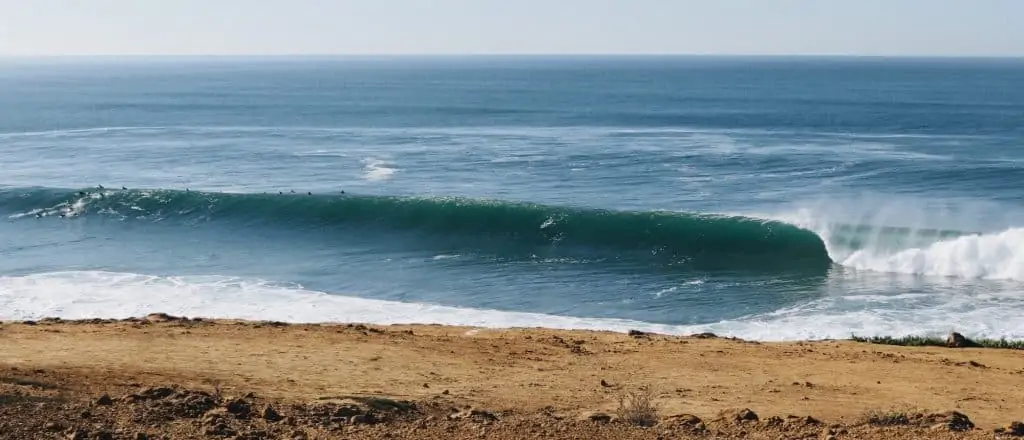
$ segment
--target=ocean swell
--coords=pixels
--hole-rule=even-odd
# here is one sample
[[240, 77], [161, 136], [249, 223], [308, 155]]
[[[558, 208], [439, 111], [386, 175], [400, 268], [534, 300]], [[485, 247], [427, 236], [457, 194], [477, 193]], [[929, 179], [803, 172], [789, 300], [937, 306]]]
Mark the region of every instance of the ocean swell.
[[182, 222], [194, 225], [212, 221], [238, 227], [334, 230], [342, 232], [400, 232], [452, 246], [438, 251], [466, 250], [502, 253], [558, 250], [575, 255], [599, 254], [604, 258], [658, 261], [662, 265], [714, 270], [770, 270], [791, 269], [825, 271], [835, 263], [854, 270], [971, 278], [1024, 280], [1024, 229], [1018, 228], [987, 234], [965, 231], [838, 223], [806, 216], [770, 219], [749, 216], [660, 211], [620, 211], [450, 197], [421, 198], [340, 194], [244, 194], [170, 190], [78, 190], [31, 188], [0, 190], [0, 211], [17, 220], [98, 216], [113, 217], [123, 221]]
[[574, 254], [600, 253], [614, 258], [653, 259], [665, 264], [723, 268], [788, 267], [826, 269], [831, 263], [822, 240], [814, 233], [787, 223], [750, 217], [659, 211], [620, 211], [447, 197], [417, 198], [339, 194], [324, 195], [296, 194], [239, 194], [168, 190], [87, 190], [27, 189], [0, 192], [0, 210], [7, 211], [9, 218], [49, 220], [54, 217], [71, 218], [94, 216], [114, 217], [126, 221], [166, 222], [175, 220], [188, 223], [221, 222], [240, 227], [253, 227], [371, 232], [402, 232], [421, 239], [437, 239], [466, 248], [518, 250], [572, 250]]

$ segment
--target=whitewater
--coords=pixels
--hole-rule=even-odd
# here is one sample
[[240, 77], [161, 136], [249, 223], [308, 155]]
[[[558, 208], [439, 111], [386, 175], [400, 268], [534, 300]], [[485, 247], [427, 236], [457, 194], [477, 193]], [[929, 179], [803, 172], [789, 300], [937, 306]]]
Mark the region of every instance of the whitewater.
[[95, 64], [0, 63], [0, 319], [127, 317], [158, 311], [180, 315], [307, 322], [432, 323], [486, 327], [543, 327], [685, 334], [705, 331], [757, 340], [844, 338], [854, 335], [938, 335], [954, 330], [976, 337], [1024, 339], [1024, 222], [1024, 150], [1023, 63], [1000, 60], [867, 60], [685, 57], [553, 59], [453, 59], [194, 60], [172, 65], [137, 60]]

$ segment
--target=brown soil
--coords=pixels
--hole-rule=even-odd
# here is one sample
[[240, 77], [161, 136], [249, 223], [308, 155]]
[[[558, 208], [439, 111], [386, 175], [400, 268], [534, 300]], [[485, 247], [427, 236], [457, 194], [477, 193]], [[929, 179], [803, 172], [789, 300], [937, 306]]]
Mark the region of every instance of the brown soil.
[[[0, 439], [140, 439], [144, 438], [337, 439], [528, 439], [539, 438], [620, 439], [696, 438], [799, 439], [1009, 438], [1024, 427], [1010, 423], [1024, 418], [1024, 352], [1014, 350], [892, 347], [846, 342], [756, 343], [705, 336], [691, 337], [527, 329], [499, 330], [436, 326], [305, 325], [184, 319], [155, 314], [146, 319], [76, 322], [0, 323]], [[638, 408], [619, 408], [621, 402]]]

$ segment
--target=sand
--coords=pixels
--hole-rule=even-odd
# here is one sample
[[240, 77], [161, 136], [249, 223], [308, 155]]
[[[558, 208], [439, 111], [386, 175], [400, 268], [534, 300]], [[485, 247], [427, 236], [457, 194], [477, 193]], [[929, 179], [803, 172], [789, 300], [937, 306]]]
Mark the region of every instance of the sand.
[[[761, 343], [710, 337], [682, 337], [536, 329], [497, 330], [429, 325], [385, 326], [294, 324], [178, 319], [155, 316], [146, 321], [0, 323], [0, 438], [609, 438], [993, 438], [993, 430], [1024, 418], [1024, 352], [1015, 350], [894, 347], [844, 341]], [[615, 417], [620, 395], [647, 389], [658, 410], [659, 425], [639, 428]], [[906, 414], [909, 420], [894, 417], [895, 427], [865, 423], [870, 412]], [[951, 410], [967, 415], [976, 427], [965, 431], [950, 429]], [[229, 404], [239, 400], [253, 409], [244, 418], [230, 411]], [[734, 421], [739, 409], [751, 409], [759, 420]], [[374, 409], [368, 402], [383, 398], [398, 404]], [[360, 407], [361, 417], [325, 405]], [[267, 420], [261, 415], [269, 405], [283, 420]], [[197, 410], [168, 410], [198, 401]], [[96, 403], [106, 394], [112, 402]]]

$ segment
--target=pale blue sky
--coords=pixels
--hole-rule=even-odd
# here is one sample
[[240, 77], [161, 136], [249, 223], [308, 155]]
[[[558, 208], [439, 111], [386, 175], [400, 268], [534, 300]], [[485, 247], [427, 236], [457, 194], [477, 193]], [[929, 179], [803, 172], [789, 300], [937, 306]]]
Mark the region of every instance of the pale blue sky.
[[795, 54], [1024, 56], [1024, 0], [497, 0], [0, 0], [0, 55], [223, 54], [499, 54], [514, 53], [635, 54]]

